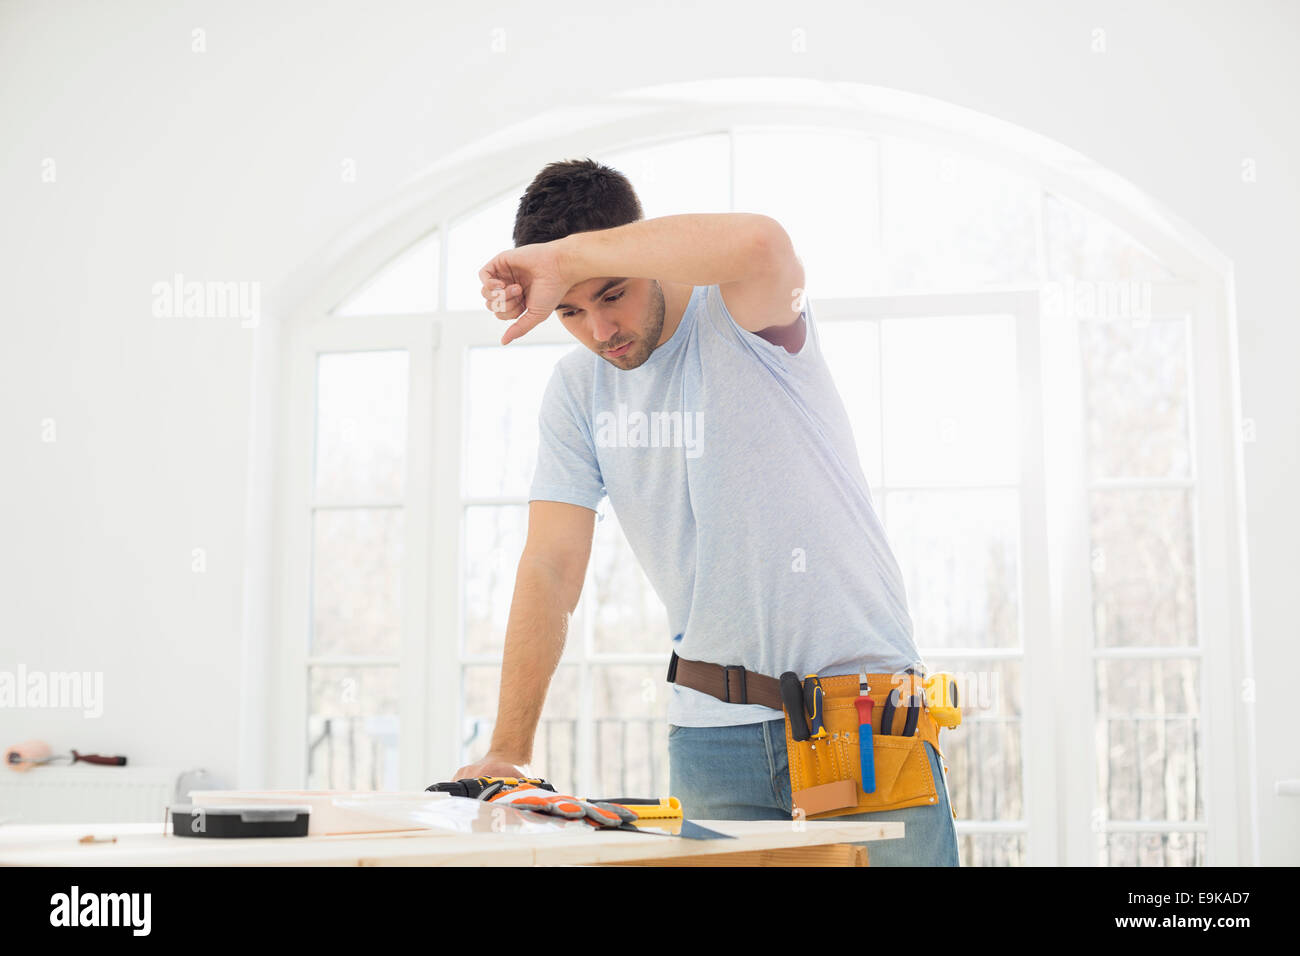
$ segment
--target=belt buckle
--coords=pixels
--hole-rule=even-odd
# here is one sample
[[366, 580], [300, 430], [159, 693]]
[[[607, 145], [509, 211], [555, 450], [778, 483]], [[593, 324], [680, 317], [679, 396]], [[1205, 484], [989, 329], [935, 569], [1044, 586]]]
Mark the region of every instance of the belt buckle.
[[[726, 695], [726, 702], [733, 703], [748, 704], [744, 666], [733, 665], [723, 667], [724, 673], [724, 688]], [[738, 671], [739, 700], [732, 700], [732, 671]]]

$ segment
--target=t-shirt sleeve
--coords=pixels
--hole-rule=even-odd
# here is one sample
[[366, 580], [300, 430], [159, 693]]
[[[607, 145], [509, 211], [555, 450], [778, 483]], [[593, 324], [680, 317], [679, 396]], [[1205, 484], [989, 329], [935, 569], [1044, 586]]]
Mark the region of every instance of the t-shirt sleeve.
[[529, 494], [529, 501], [540, 500], [564, 502], [595, 510], [606, 494], [588, 422], [580, 413], [563, 373], [561, 366], [557, 364], [546, 387], [538, 416], [539, 440], [537, 464]]
[[796, 375], [816, 364], [821, 349], [810, 299], [805, 295], [801, 303], [803, 320], [807, 326], [803, 347], [794, 354], [785, 348], [741, 327], [728, 310], [719, 286], [708, 286], [704, 306], [705, 320], [725, 340], [742, 350], [753, 355], [769, 367], [787, 374]]

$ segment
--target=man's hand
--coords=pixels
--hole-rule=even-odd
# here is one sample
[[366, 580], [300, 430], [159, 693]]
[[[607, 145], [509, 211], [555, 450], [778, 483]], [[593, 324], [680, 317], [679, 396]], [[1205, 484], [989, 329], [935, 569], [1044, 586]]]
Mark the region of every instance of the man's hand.
[[505, 345], [524, 334], [550, 316], [574, 283], [566, 274], [560, 243], [562, 239], [550, 242], [530, 244], [502, 251], [480, 270], [479, 275], [486, 304], [500, 319], [514, 322], [503, 335], [501, 344]]
[[528, 778], [537, 779], [540, 775], [532, 771], [529, 764], [517, 761], [508, 755], [490, 752], [482, 760], [457, 770], [450, 780], [472, 779], [482, 776]]

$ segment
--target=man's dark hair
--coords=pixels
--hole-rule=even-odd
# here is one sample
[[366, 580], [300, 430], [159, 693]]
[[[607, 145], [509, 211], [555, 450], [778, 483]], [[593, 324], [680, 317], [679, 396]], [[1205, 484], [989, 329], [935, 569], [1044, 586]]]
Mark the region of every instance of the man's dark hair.
[[613, 228], [644, 218], [641, 205], [629, 180], [621, 172], [587, 158], [550, 163], [541, 170], [527, 188], [519, 203], [513, 234], [515, 246], [552, 241], [574, 233]]

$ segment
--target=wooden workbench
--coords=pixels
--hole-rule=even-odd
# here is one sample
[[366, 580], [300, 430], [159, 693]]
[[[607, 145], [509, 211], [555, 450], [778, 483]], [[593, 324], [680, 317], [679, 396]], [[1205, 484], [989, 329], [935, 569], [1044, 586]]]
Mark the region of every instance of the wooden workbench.
[[[425, 831], [382, 834], [250, 839], [185, 838], [164, 834], [162, 822], [117, 824], [0, 825], [0, 866], [402, 866], [661, 865], [750, 866], [761, 865], [867, 866], [867, 848], [849, 845], [853, 842], [903, 838], [903, 822], [837, 822], [833, 820], [804, 822], [797, 828], [786, 821], [696, 821], [702, 826], [737, 837], [733, 840], [691, 840], [659, 835], [577, 828], [557, 832], [444, 834]], [[117, 837], [116, 842], [80, 843], [80, 837], [90, 834]]]

